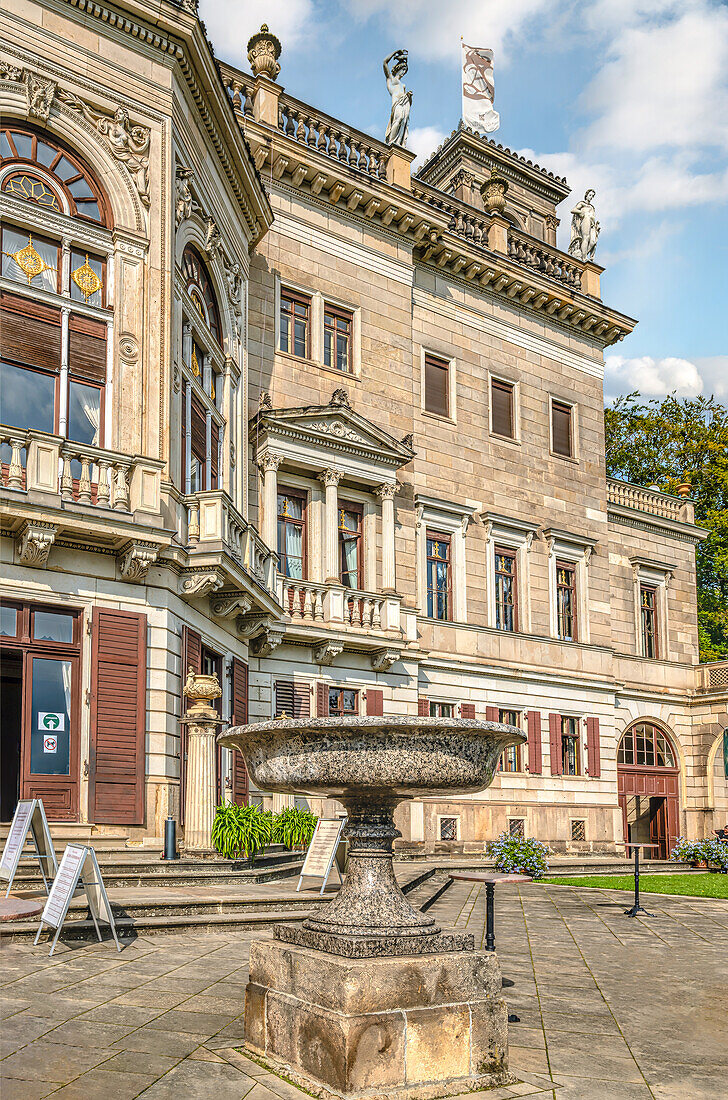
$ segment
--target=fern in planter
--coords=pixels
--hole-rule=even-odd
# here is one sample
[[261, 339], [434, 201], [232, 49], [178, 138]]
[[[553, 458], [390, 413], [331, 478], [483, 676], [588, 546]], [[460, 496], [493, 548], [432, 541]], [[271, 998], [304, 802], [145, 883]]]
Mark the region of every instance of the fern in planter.
[[296, 807], [283, 810], [273, 818], [272, 842], [284, 844], [288, 850], [299, 847], [307, 847], [311, 840], [318, 820], [316, 816], [309, 811]]
[[272, 815], [268, 812], [251, 805], [242, 806], [232, 803], [222, 803], [217, 806], [212, 828], [211, 840], [214, 847], [223, 857], [230, 859], [239, 858], [243, 855], [253, 861], [258, 853], [271, 842], [272, 826]]

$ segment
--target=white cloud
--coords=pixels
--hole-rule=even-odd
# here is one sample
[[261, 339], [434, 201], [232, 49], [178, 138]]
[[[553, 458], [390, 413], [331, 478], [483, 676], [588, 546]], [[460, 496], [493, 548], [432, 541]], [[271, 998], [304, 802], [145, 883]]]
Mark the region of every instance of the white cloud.
[[204, 22], [217, 55], [228, 62], [247, 71], [249, 67], [247, 59], [247, 41], [259, 29], [262, 23], [266, 23], [288, 50], [310, 34], [316, 21], [313, 0], [246, 0], [242, 8], [238, 0], [200, 0], [200, 16]]
[[432, 126], [412, 128], [409, 133], [409, 148], [418, 155], [413, 163], [414, 171], [439, 147], [448, 135], [444, 131]]
[[636, 390], [646, 397], [662, 397], [675, 391], [678, 396], [694, 397], [704, 392], [704, 382], [695, 363], [686, 359], [670, 357], [656, 359], [649, 356], [627, 358], [617, 355], [607, 355], [605, 361], [605, 400], [610, 400], [618, 395]]
[[695, 366], [699, 371], [704, 383], [704, 392], [708, 395], [712, 394], [717, 398], [725, 399], [728, 395], [728, 354], [709, 357], [699, 357], [694, 359]]

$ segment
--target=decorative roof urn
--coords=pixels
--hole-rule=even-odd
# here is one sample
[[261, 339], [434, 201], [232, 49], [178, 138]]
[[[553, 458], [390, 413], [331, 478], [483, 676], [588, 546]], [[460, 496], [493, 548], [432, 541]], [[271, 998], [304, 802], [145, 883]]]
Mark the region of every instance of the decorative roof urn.
[[280, 72], [281, 67], [278, 61], [282, 49], [281, 44], [277, 37], [269, 32], [268, 24], [262, 24], [259, 32], [253, 35], [249, 40], [247, 46], [247, 54], [253, 76], [257, 77], [263, 75], [272, 80], [276, 79]]
[[183, 695], [188, 699], [190, 704], [184, 716], [184, 721], [193, 722], [200, 720], [216, 721], [220, 718], [211, 703], [222, 696], [222, 691], [216, 674], [209, 675], [197, 673], [190, 667], [188, 671], [188, 676], [183, 688]]
[[496, 168], [492, 166], [490, 177], [482, 184], [480, 189], [486, 212], [490, 214], [502, 214], [505, 208], [505, 196], [508, 189], [508, 184], [506, 180], [499, 175]]

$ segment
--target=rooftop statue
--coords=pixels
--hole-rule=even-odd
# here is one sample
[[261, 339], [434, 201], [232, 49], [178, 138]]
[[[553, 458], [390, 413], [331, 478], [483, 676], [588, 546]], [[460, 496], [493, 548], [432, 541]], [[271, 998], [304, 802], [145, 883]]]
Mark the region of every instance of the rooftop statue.
[[398, 145], [406, 149], [408, 136], [409, 120], [412, 101], [412, 92], [407, 92], [401, 80], [408, 71], [407, 50], [400, 49], [393, 52], [383, 63], [383, 68], [389, 93], [392, 100], [391, 113], [385, 136], [386, 143], [390, 145]]
[[592, 200], [595, 194], [594, 189], [588, 189], [585, 194], [584, 199], [579, 201], [572, 211], [571, 234], [571, 240], [568, 252], [579, 260], [585, 261], [593, 259], [600, 231], [600, 224], [596, 219], [596, 213]]

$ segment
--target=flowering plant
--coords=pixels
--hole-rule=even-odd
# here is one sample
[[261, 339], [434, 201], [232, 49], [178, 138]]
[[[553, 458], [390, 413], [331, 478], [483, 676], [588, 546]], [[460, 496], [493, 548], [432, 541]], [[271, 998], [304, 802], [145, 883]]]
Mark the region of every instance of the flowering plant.
[[548, 870], [547, 856], [553, 851], [548, 845], [531, 838], [513, 837], [503, 833], [487, 846], [487, 853], [494, 858], [497, 870], [503, 873], [511, 873], [529, 875], [535, 878], [543, 876]]
[[702, 845], [703, 847], [704, 857], [709, 865], [716, 865], [723, 874], [728, 873], [728, 843], [717, 839], [704, 841]]
[[690, 840], [683, 837], [679, 837], [676, 842], [672, 852], [672, 858], [681, 862], [692, 863], [700, 863], [706, 859], [706, 845], [711, 843], [710, 841], [700, 840]]

